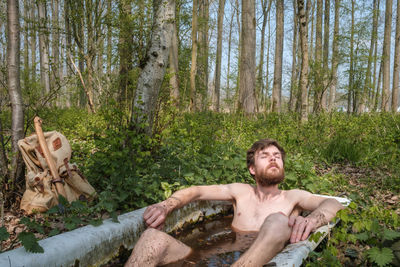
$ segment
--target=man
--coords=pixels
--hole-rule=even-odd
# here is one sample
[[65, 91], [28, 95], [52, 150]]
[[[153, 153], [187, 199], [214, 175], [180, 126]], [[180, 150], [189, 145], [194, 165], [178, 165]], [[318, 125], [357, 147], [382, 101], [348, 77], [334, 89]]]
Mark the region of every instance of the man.
[[[284, 180], [284, 167], [285, 151], [275, 140], [263, 139], [254, 143], [247, 153], [247, 168], [256, 181], [256, 186], [238, 183], [223, 185], [193, 186], [176, 192], [166, 200], [148, 207], [143, 216], [148, 228], [139, 239], [128, 261], [125, 266], [152, 266], [163, 265], [183, 259], [191, 253], [191, 248], [161, 231], [166, 218], [170, 212], [196, 200], [226, 200], [232, 202], [234, 210], [232, 229], [238, 232], [258, 232], [254, 241], [245, 253], [232, 266], [261, 266], [271, 260], [277, 253], [281, 251], [289, 240], [293, 243], [307, 239], [310, 233], [323, 225], [328, 223], [343, 206], [338, 201], [314, 195], [305, 191], [296, 189], [285, 191], [278, 188], [279, 183]], [[306, 218], [291, 216], [292, 212], [297, 216], [297, 210], [306, 210], [311, 212]]]

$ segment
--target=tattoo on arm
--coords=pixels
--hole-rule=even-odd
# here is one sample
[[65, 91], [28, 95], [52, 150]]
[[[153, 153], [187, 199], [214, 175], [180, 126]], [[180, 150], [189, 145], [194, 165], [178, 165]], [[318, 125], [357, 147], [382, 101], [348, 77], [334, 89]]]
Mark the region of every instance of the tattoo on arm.
[[318, 211], [316, 212], [314, 212], [310, 214], [310, 216], [315, 218], [316, 220], [317, 218], [317, 227], [319, 227], [328, 223], [328, 222], [325, 216], [322, 212]]

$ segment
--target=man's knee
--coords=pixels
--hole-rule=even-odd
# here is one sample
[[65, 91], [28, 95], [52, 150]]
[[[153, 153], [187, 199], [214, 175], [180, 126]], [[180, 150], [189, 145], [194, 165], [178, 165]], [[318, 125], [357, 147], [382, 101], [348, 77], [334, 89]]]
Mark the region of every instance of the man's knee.
[[290, 237], [291, 230], [288, 224], [288, 218], [287, 216], [282, 214], [283, 213], [273, 213], [268, 216], [264, 221], [262, 227], [261, 225], [260, 233], [261, 233], [272, 236], [276, 239], [281, 241], [285, 241], [286, 242]]

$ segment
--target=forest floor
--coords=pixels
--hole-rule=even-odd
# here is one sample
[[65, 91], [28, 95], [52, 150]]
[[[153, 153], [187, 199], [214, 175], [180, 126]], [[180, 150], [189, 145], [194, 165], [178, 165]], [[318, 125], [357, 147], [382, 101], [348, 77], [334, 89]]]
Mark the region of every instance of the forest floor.
[[[368, 199], [373, 203], [379, 203], [388, 209], [393, 210], [400, 216], [400, 212], [399, 195], [387, 189], [382, 189], [383, 179], [391, 179], [392, 175], [389, 171], [381, 170], [373, 170], [365, 168], [356, 167], [348, 164], [335, 164], [328, 166], [319, 165], [314, 167], [317, 175], [322, 176], [329, 173], [337, 175], [342, 175], [346, 185], [342, 188], [343, 190], [339, 192], [340, 196], [344, 196], [348, 197], [353, 193], [357, 194], [363, 199]], [[45, 214], [35, 214], [27, 216], [20, 210], [17, 201], [10, 210], [6, 210], [2, 219], [3, 224], [6, 228], [10, 236], [7, 240], [1, 242], [1, 247], [2, 251], [10, 250], [21, 246], [21, 242], [17, 238], [18, 234], [27, 230], [27, 223], [21, 223], [22, 218], [28, 217], [33, 224], [33, 228], [37, 227], [37, 231], [35, 235], [37, 239], [43, 239], [51, 235], [69, 231], [67, 224], [62, 216], [49, 216]], [[347, 245], [342, 243], [337, 246], [339, 253], [338, 257], [343, 264], [350, 260], [346, 256]], [[109, 214], [106, 213], [102, 214], [95, 214], [94, 217], [104, 219], [110, 218]], [[366, 248], [352, 245], [351, 249], [361, 253]], [[43, 228], [50, 229], [57, 231], [44, 231]], [[78, 227], [83, 226], [84, 222], [75, 226]]]

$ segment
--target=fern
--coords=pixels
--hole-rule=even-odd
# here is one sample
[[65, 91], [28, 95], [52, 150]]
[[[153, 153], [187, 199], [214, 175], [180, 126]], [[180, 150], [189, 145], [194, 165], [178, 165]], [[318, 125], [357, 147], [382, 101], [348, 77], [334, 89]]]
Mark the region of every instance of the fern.
[[28, 252], [37, 253], [44, 253], [44, 249], [38, 243], [38, 241], [34, 234], [30, 232], [21, 232], [18, 236], [18, 238], [21, 242], [24, 247]]
[[393, 251], [389, 248], [385, 247], [381, 249], [380, 249], [377, 247], [373, 247], [367, 251], [368, 258], [379, 266], [384, 266], [392, 262], [394, 255], [393, 256]]

